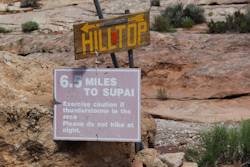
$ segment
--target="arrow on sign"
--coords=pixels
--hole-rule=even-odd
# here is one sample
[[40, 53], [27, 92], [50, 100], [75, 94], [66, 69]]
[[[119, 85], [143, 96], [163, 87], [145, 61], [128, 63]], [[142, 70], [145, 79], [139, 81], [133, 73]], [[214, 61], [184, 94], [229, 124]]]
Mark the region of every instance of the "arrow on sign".
[[90, 24], [90, 26], [87, 22], [86, 25], [85, 23], [81, 29], [83, 32], [88, 33], [90, 29], [98, 28], [99, 26], [99, 24]]
[[129, 22], [143, 22], [144, 20], [144, 14], [141, 14], [134, 17], [130, 18], [129, 17]]

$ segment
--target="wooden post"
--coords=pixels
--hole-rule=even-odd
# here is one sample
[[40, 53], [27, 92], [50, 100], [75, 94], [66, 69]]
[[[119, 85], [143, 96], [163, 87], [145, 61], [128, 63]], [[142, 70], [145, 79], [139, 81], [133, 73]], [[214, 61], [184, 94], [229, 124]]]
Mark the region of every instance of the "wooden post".
[[[99, 1], [100, 0], [94, 0], [94, 3], [96, 8], [97, 14], [99, 18], [99, 19], [103, 19], [104, 18], [101, 7]], [[113, 64], [115, 68], [119, 68], [119, 67], [115, 53], [111, 53], [111, 55], [110, 53]]]

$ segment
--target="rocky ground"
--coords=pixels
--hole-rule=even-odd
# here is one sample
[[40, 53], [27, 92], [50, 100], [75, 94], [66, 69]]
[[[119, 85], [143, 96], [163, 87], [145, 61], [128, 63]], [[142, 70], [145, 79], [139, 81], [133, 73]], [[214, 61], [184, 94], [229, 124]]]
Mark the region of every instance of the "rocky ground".
[[[128, 166], [131, 161], [131, 152], [134, 148], [132, 144], [103, 143], [55, 143], [52, 139], [53, 97], [52, 93], [53, 69], [61, 67], [113, 67], [109, 55], [101, 55], [101, 64], [97, 65], [94, 57], [78, 61], [74, 61], [73, 38], [72, 25], [79, 22], [97, 19], [92, 1], [73, 0], [73, 1], [63, 0], [59, 1], [41, 1], [43, 4], [42, 8], [27, 12], [19, 13], [4, 13], [0, 15], [0, 26], [12, 29], [12, 33], [0, 35], [0, 165], [11, 166], [92, 166], [100, 164], [104, 166]], [[250, 119], [250, 34], [218, 34], [214, 35], [206, 34], [206, 25], [199, 25], [190, 30], [179, 29], [176, 33], [166, 34], [151, 31], [151, 45], [140, 49], [135, 50], [135, 66], [142, 68], [142, 112], [151, 114], [155, 119], [156, 125], [150, 116], [145, 114], [143, 121], [143, 136], [145, 145], [152, 145], [152, 138], [156, 132], [155, 146], [161, 153], [182, 151], [188, 146], [196, 144], [199, 139], [199, 132], [208, 129], [216, 123], [233, 124], [244, 119]], [[101, 2], [106, 17], [119, 15], [129, 8], [132, 12], [145, 10], [150, 8], [148, 0], [120, 1], [103, 0]], [[20, 26], [23, 22], [33, 20], [39, 22], [41, 29], [29, 34], [22, 33]], [[248, 6], [239, 1], [224, 2], [220, 1], [213, 10], [232, 5], [244, 9]], [[122, 68], [128, 68], [127, 53], [118, 53], [117, 57]], [[166, 100], [160, 100], [157, 95], [160, 89], [165, 89]], [[213, 1], [196, 1], [203, 5], [212, 8]], [[152, 15], [159, 13], [159, 8], [151, 7]], [[223, 19], [224, 14], [214, 14], [214, 19]], [[162, 1], [162, 6], [166, 5], [172, 1]], [[107, 153], [106, 149], [113, 150]], [[157, 132], [154, 131], [157, 124]]]
[[155, 147], [163, 153], [173, 153], [183, 151], [187, 148], [192, 148], [198, 144], [199, 142], [200, 132], [203, 132], [210, 129], [211, 125], [209, 124], [202, 123], [188, 122], [184, 122], [168, 120], [160, 119], [156, 119], [157, 126], [157, 130], [155, 142]]

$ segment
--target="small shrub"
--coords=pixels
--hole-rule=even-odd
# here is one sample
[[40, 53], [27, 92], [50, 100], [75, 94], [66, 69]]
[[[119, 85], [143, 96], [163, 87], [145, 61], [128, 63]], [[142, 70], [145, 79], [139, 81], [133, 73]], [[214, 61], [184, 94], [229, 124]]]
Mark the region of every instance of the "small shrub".
[[12, 31], [3, 27], [0, 27], [0, 33], [8, 33]]
[[160, 0], [151, 0], [151, 6], [158, 6], [159, 8], [160, 4]]
[[28, 21], [30, 22], [27, 22], [23, 24], [22, 25], [22, 31], [25, 32], [31, 32], [35, 30], [38, 30], [39, 28], [39, 24], [38, 23], [33, 21]]
[[245, 15], [238, 11], [237, 11], [232, 15], [230, 15], [226, 17], [226, 21], [227, 25], [229, 31], [233, 32], [237, 32], [246, 31], [248, 30], [244, 30], [247, 23], [246, 22]]
[[31, 7], [35, 8], [39, 7], [38, 0], [22, 0], [21, 3], [20, 7], [22, 8]]
[[200, 157], [200, 152], [198, 150], [194, 149], [188, 148], [185, 153], [185, 160], [189, 161], [190, 162], [198, 162]]
[[[171, 32], [175, 29], [172, 28], [180, 28], [178, 27], [190, 28], [195, 24], [197, 24], [205, 22], [204, 11], [205, 10], [196, 5], [192, 4], [187, 5], [187, 6], [185, 9], [182, 3], [178, 3], [167, 7], [161, 14], [161, 16], [156, 17], [155, 20], [153, 27], [154, 30], [158, 31], [167, 32]], [[152, 0], [151, 3], [153, 2]]]
[[182, 27], [185, 28], [192, 28], [194, 24], [194, 21], [189, 17], [184, 17], [182, 20]]
[[242, 158], [244, 161], [245, 162], [249, 162], [250, 160], [250, 120], [246, 120], [248, 121], [244, 121], [241, 123], [240, 130], [240, 144], [242, 148], [242, 154], [243, 152]]
[[218, 166], [222, 164], [247, 164], [245, 165], [240, 165], [246, 167], [248, 166], [250, 161], [250, 120], [244, 121], [237, 127], [233, 127], [217, 126], [210, 130], [201, 134], [201, 146], [197, 149], [188, 149], [186, 152], [186, 160], [197, 162], [199, 165], [199, 167], [207, 167]]
[[167, 93], [165, 88], [161, 88], [157, 90], [157, 98], [161, 100], [167, 100]]
[[214, 166], [218, 165], [215, 163], [219, 163], [217, 160], [221, 155], [222, 154], [226, 151], [227, 147], [227, 143], [228, 137], [226, 128], [223, 126], [216, 126], [212, 131], [202, 134], [201, 140], [202, 142], [203, 148], [206, 150], [199, 162], [198, 161], [199, 166], [205, 167], [206, 166]]
[[208, 16], [212, 17], [213, 16], [213, 12], [209, 12], [208, 15]]
[[245, 15], [247, 22], [250, 22], [250, 7], [247, 11], [246, 15]]
[[152, 28], [154, 31], [165, 32], [172, 32], [176, 31], [174, 29], [171, 25], [169, 20], [167, 20], [169, 19], [162, 16], [156, 16], [154, 22], [152, 26]]
[[226, 21], [225, 22], [217, 21], [219, 22], [210, 21], [208, 25], [210, 34], [211, 33], [220, 33], [231, 32], [246, 33], [250, 32], [250, 11], [249, 11], [245, 14], [241, 13], [240, 11], [236, 11], [233, 15], [229, 15], [226, 17]]
[[8, 6], [5, 8], [5, 12], [10, 13], [8, 12], [12, 12], [11, 11]]
[[195, 23], [197, 24], [202, 23], [206, 21], [204, 14], [204, 9], [194, 4], [188, 4], [184, 10], [184, 15], [187, 17], [191, 18], [194, 22]]
[[176, 4], [172, 6], [167, 7], [164, 12], [163, 15], [165, 17], [170, 19], [170, 23], [175, 27], [179, 27], [181, 26], [183, 15], [184, 17], [183, 8], [184, 8], [182, 3], [177, 3], [179, 4]]
[[222, 21], [214, 22], [213, 20], [211, 21], [210, 21], [208, 25], [209, 29], [209, 33], [226, 33], [227, 31], [227, 26], [226, 22]]

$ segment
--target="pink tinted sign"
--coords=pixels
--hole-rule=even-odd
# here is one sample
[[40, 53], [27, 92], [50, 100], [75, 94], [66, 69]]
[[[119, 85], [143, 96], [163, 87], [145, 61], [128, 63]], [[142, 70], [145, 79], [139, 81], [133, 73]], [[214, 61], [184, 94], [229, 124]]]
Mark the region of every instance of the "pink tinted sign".
[[133, 142], [139, 142], [141, 139], [140, 112], [140, 79], [141, 71], [138, 69], [56, 69], [54, 72], [54, 94], [55, 98], [54, 113], [54, 139], [59, 140], [95, 141], [110, 141]]

